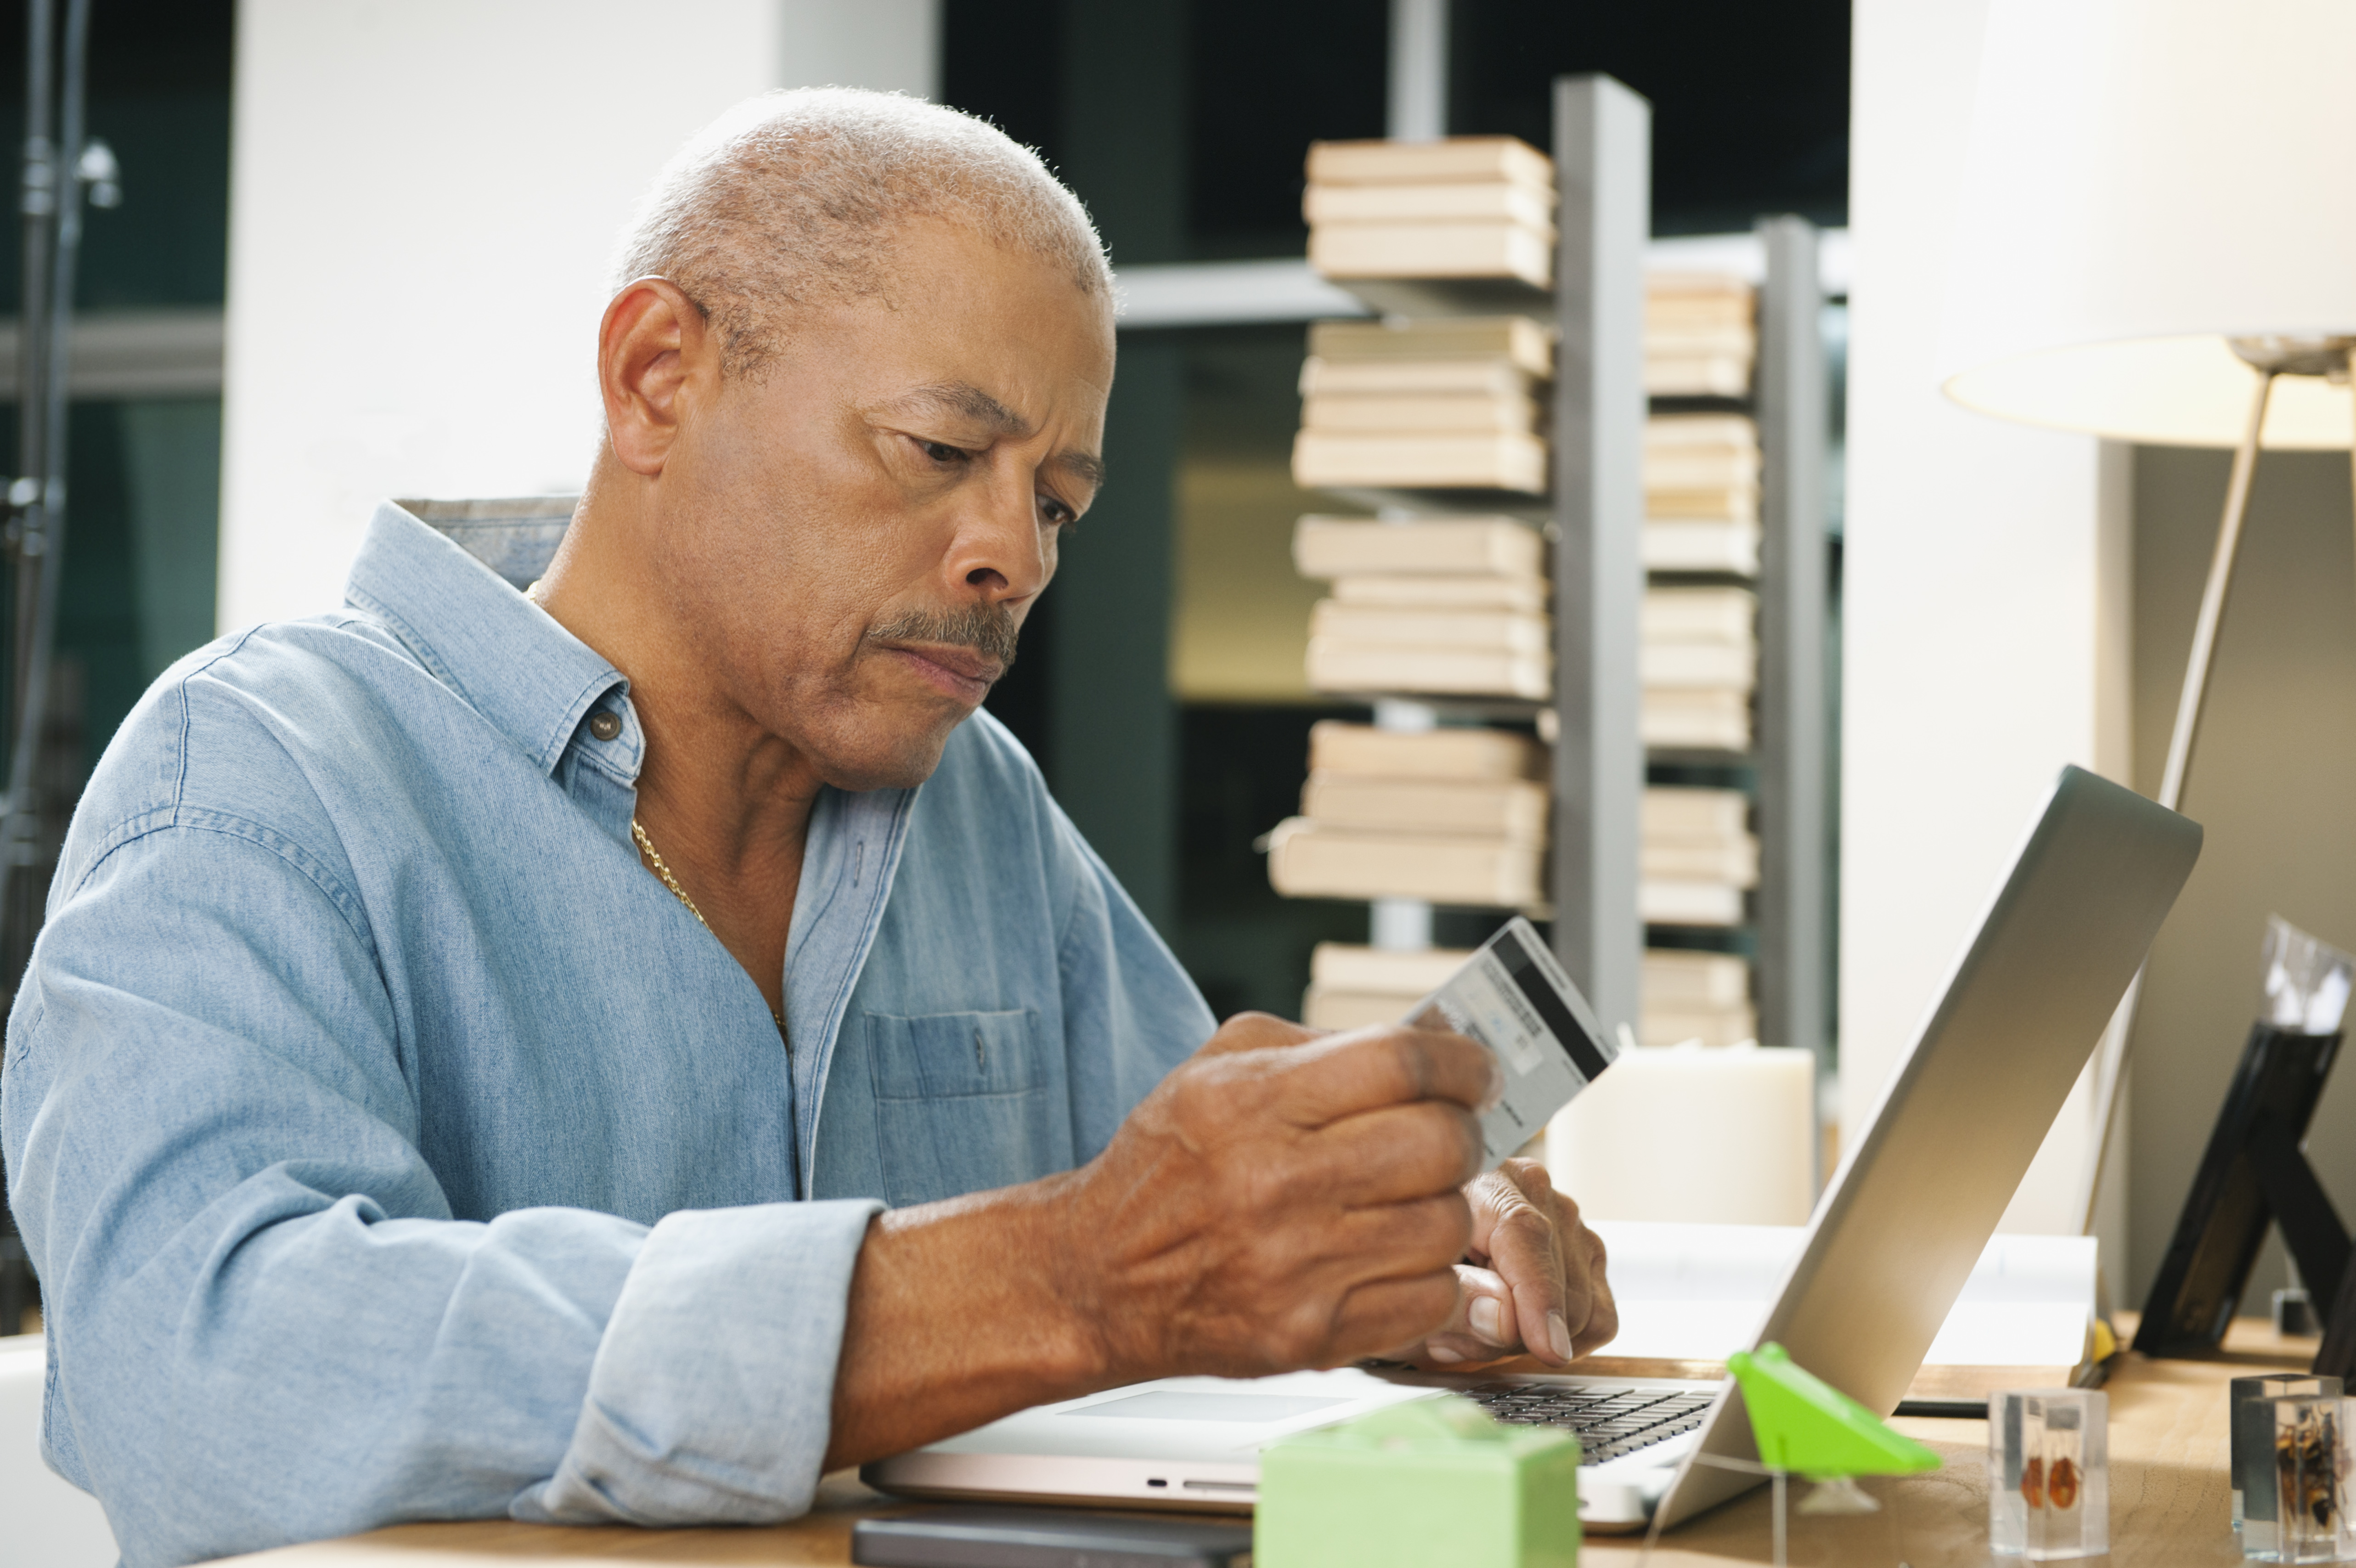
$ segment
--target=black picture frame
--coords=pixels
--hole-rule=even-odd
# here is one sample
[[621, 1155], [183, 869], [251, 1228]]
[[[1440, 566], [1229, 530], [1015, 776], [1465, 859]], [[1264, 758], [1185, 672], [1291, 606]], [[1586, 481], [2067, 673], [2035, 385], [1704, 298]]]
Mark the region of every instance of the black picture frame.
[[2325, 1342], [2345, 1357], [2356, 1351], [2356, 1315], [2342, 1301], [2351, 1295], [2350, 1237], [2299, 1147], [2344, 1036], [2306, 1035], [2259, 1023], [2254, 1027], [2137, 1328], [2134, 1348], [2145, 1355], [2179, 1356], [2213, 1351], [2221, 1343], [2270, 1225], [2279, 1227], [2315, 1300], [2335, 1304], [2331, 1321], [2345, 1348], [2328, 1331]]

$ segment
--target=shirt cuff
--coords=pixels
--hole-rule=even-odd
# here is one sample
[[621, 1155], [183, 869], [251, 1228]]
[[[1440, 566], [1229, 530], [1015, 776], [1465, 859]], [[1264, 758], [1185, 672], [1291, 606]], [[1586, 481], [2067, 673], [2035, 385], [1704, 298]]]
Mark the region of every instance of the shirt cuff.
[[876, 1200], [784, 1203], [669, 1214], [654, 1227], [631, 1268], [599, 1345], [575, 1433], [553, 1477], [517, 1496], [509, 1514], [527, 1522], [640, 1524], [770, 1523], [800, 1516], [810, 1507], [830, 1435], [830, 1408], [851, 1280]]

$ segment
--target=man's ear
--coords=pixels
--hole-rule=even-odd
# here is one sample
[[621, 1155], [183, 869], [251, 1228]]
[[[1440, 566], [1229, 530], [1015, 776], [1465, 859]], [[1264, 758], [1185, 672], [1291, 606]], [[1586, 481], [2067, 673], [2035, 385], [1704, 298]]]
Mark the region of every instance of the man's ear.
[[717, 338], [701, 309], [669, 280], [651, 275], [628, 284], [607, 306], [600, 327], [598, 372], [609, 441], [616, 458], [630, 471], [651, 478], [662, 470], [688, 410], [717, 391]]

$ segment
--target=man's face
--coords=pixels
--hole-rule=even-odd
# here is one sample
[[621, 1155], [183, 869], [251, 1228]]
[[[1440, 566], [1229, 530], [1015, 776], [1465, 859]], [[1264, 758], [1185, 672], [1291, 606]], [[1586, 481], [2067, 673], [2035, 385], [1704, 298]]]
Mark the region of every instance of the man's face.
[[894, 239], [894, 273], [882, 295], [809, 306], [790, 316], [756, 373], [727, 379], [683, 421], [660, 479], [661, 571], [670, 610], [727, 700], [799, 750], [826, 781], [849, 789], [915, 785], [933, 772], [950, 731], [979, 704], [1012, 659], [1016, 631], [1055, 572], [1059, 535], [1094, 499], [1114, 356], [1110, 309], [1054, 266], [943, 222], [916, 222]]

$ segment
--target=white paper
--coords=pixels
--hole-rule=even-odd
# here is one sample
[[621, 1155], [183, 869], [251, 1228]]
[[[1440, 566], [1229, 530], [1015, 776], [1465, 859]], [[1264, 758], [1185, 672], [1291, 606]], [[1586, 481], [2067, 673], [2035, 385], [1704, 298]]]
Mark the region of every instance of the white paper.
[[[1619, 1357], [1716, 1361], [1750, 1346], [1769, 1309], [1774, 1289], [1803, 1242], [1804, 1228], [1594, 1221], [1591, 1226], [1606, 1246], [1622, 1331], [1602, 1353]], [[1998, 1234], [1990, 1240], [1926, 1357], [1926, 1364], [1946, 1366], [2073, 1366], [2083, 1359], [2094, 1305], [2097, 1242], [2092, 1238]]]

